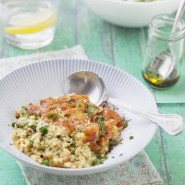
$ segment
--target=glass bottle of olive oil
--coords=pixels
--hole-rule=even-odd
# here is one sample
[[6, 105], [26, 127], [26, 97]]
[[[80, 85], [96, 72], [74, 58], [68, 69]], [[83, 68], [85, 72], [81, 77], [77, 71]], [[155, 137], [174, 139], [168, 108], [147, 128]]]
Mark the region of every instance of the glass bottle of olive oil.
[[174, 34], [171, 34], [172, 25], [173, 25], [174, 18], [167, 16], [162, 15], [155, 17], [152, 21], [150, 25], [148, 34], [149, 34], [146, 52], [145, 53], [144, 63], [142, 71], [142, 75], [144, 79], [147, 83], [153, 87], [158, 88], [167, 88], [172, 86], [177, 83], [180, 77], [180, 73], [182, 60], [184, 55], [184, 40], [185, 32], [183, 29], [184, 25], [185, 27], [185, 23], [182, 19], [179, 23], [177, 30]]

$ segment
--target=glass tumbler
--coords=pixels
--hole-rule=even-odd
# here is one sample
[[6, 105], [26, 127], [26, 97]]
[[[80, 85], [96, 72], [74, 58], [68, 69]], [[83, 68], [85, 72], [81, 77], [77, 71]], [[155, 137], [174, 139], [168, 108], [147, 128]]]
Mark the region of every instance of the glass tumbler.
[[56, 0], [3, 0], [3, 13], [2, 18], [3, 26], [3, 30], [6, 41], [10, 44], [17, 47], [25, 49], [35, 49], [40, 48], [47, 45], [52, 41], [54, 37], [55, 29], [57, 14], [57, 4]]
[[160, 88], [166, 88], [174, 85], [180, 79], [181, 65], [184, 54], [184, 48], [185, 26], [185, 22], [182, 20], [180, 20], [174, 33], [171, 33], [172, 28], [174, 20], [174, 18], [165, 15], [161, 15], [154, 18], [151, 23], [149, 27], [149, 33], [147, 47], [145, 53], [142, 74], [145, 81], [153, 87]]

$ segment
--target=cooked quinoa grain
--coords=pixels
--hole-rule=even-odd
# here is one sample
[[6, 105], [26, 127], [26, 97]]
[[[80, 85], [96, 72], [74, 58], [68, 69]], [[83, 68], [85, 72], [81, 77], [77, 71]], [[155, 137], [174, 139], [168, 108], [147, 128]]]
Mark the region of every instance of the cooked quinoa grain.
[[20, 110], [16, 112], [16, 122], [11, 125], [15, 128], [12, 133], [12, 137], [13, 143], [16, 148], [30, 157], [42, 165], [64, 168], [82, 168], [100, 164], [104, 162], [107, 158], [107, 155], [113, 147], [119, 143], [119, 137], [120, 133], [125, 127], [125, 121], [115, 112], [111, 109], [99, 106], [98, 107], [90, 102], [88, 97], [84, 95], [78, 95], [72, 94], [67, 96], [52, 98], [50, 97], [40, 101], [37, 105], [31, 104], [22, 107]]

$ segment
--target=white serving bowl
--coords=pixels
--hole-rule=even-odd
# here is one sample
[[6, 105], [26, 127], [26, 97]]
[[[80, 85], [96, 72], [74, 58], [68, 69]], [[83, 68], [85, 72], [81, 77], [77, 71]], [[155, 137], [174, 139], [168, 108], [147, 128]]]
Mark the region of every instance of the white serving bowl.
[[[12, 130], [11, 123], [15, 121], [15, 111], [20, 109], [21, 106], [31, 103], [36, 103], [41, 99], [56, 96], [63, 95], [63, 84], [67, 76], [76, 71], [83, 70], [88, 70], [97, 73], [104, 81], [107, 87], [107, 92], [112, 96], [133, 104], [150, 111], [157, 112], [157, 107], [154, 98], [145, 86], [143, 86], [140, 82], [130, 75], [112, 66], [97, 62], [93, 62], [88, 60], [68, 59], [60, 59], [56, 60], [50, 60], [32, 64], [19, 69], [11, 73], [1, 80], [0, 81], [0, 146], [7, 152], [26, 165], [48, 173], [63, 175], [84, 175], [96, 173], [104, 171], [116, 166], [133, 157], [137, 154], [150, 142], [156, 131], [157, 125], [152, 122], [135, 115], [127, 113], [123, 111], [127, 119], [131, 119], [128, 128], [122, 132], [121, 137], [123, 139], [123, 143], [115, 147], [108, 156], [108, 158], [103, 164], [87, 168], [77, 169], [57, 168], [44, 166], [37, 163], [27, 156], [20, 152], [12, 145], [11, 135]], [[135, 137], [131, 141], [129, 137], [131, 135]]]
[[122, 26], [125, 27], [141, 27], [148, 26], [154, 16], [161, 14], [170, 14], [175, 12], [177, 8], [180, 1], [181, 0], [165, 0], [150, 2], [130, 2], [122, 0], [84, 0], [84, 1], [91, 10], [100, 17], [105, 20], [116, 25]]

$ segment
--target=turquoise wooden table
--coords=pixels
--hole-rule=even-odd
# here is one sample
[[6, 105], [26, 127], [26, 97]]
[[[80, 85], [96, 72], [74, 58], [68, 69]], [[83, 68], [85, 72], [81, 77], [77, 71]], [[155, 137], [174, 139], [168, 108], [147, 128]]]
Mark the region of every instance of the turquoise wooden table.
[[[143, 58], [143, 53], [147, 37], [147, 28], [132, 29], [126, 28], [122, 28], [114, 26], [101, 20], [97, 17], [89, 10], [87, 9], [82, 0], [63, 0], [60, 8], [60, 14], [57, 27], [55, 39], [51, 44], [41, 49], [28, 51], [15, 48], [7, 44], [1, 36], [0, 41], [0, 57], [2, 58], [41, 52], [48, 51], [60, 50], [66, 47], [71, 47], [77, 44], [81, 44], [84, 48], [89, 58], [107, 63], [120, 68], [123, 70], [127, 71], [132, 75], [142, 81], [141, 69]], [[182, 133], [175, 137], [169, 136], [160, 129], [159, 129], [155, 136], [145, 150], [156, 168], [164, 180], [164, 185], [185, 185], [185, 132]], [[0, 150], [0, 185], [24, 185], [26, 184], [16, 163], [15, 159], [10, 156], [1, 149]], [[185, 104], [182, 103], [178, 104], [171, 104], [157, 104], [161, 113], [177, 113], [185, 117]], [[141, 67], [134, 67], [139, 65]]]

